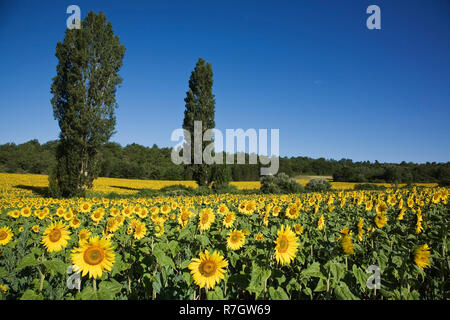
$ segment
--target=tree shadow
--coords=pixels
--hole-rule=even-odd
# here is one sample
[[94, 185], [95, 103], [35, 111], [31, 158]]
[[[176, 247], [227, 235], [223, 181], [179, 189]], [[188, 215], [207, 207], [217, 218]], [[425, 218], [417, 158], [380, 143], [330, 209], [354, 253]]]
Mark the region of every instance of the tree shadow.
[[122, 189], [135, 191], [139, 191], [142, 189], [136, 188], [134, 188], [122, 186], [110, 186], [110, 187]]
[[49, 197], [49, 188], [47, 187], [29, 186], [25, 185], [15, 185], [14, 188], [17, 188], [25, 190], [31, 191], [43, 197]]

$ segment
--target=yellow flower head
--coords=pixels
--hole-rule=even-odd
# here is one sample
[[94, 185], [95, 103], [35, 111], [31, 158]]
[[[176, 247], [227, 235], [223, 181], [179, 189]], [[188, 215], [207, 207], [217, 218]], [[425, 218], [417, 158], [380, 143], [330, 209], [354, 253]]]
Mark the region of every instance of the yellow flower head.
[[229, 236], [227, 240], [227, 248], [231, 249], [232, 250], [237, 250], [244, 246], [245, 241], [245, 237], [243, 232], [239, 230], [235, 229], [232, 231], [230, 231]]
[[70, 231], [67, 230], [68, 226], [67, 226], [61, 221], [57, 222], [54, 222], [49, 226], [46, 229], [42, 238], [42, 242], [46, 248], [48, 252], [56, 252], [62, 250], [67, 244], [70, 237]]
[[426, 243], [415, 250], [414, 257], [414, 261], [419, 268], [423, 270], [425, 268], [429, 267], [430, 263], [430, 249]]
[[286, 226], [282, 225], [278, 232], [278, 238], [274, 241], [276, 244], [275, 255], [277, 262], [283, 265], [288, 264], [293, 261], [296, 255], [298, 246], [298, 239], [295, 235], [295, 233], [291, 230], [290, 226]]
[[75, 266], [77, 271], [82, 273], [82, 277], [89, 273], [89, 278], [101, 278], [103, 272], [110, 271], [115, 261], [115, 254], [112, 248], [112, 245], [109, 239], [101, 238], [95, 236], [80, 244], [80, 247], [73, 249], [71, 254], [72, 262]]
[[191, 271], [192, 276], [195, 284], [199, 285], [201, 288], [206, 287], [211, 290], [217, 284], [224, 278], [225, 269], [228, 265], [228, 261], [222, 256], [217, 252], [215, 251], [210, 255], [209, 251], [205, 249], [205, 252], [199, 254], [200, 258], [193, 258], [191, 263], [187, 266]]
[[4, 227], [0, 228], [0, 245], [4, 245], [8, 244], [11, 240], [13, 236], [13, 234], [12, 230], [8, 227]]

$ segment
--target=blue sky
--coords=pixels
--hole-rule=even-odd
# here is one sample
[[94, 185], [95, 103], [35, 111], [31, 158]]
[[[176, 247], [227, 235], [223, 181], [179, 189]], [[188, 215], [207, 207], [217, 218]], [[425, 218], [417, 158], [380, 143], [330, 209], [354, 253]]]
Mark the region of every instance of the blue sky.
[[[22, 143], [35, 138], [42, 142], [58, 138], [59, 129], [52, 113], [50, 89], [51, 81], [56, 72], [57, 59], [54, 55], [57, 42], [63, 39], [67, 16], [66, 9], [71, 4], [79, 5], [83, 19], [90, 10], [103, 12], [127, 49], [120, 75], [125, 79], [117, 94], [117, 133], [110, 139], [124, 145], [134, 143], [172, 147], [177, 143], [170, 141], [171, 131], [182, 126], [184, 101], [190, 74], [198, 58], [202, 57], [213, 65], [214, 77], [213, 91], [216, 96], [216, 127], [224, 131], [228, 128], [276, 128], [280, 130], [280, 155], [285, 156], [300, 156], [391, 162], [411, 161], [416, 162], [446, 162], [450, 160], [450, 18], [450, 2], [434, 0], [382, 1], [377, 0], [331, 1], [101, 1], [2, 1], [0, 5], [0, 98], [0, 144], [8, 142]], [[373, 3], [381, 7], [381, 30], [367, 30], [366, 25], [366, 8]]]

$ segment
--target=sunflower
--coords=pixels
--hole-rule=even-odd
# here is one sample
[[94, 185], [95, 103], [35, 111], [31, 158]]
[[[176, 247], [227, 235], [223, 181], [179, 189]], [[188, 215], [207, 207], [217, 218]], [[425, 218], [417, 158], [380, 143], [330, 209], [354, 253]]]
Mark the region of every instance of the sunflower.
[[125, 217], [131, 218], [133, 214], [132, 210], [128, 207], [125, 207], [122, 211], [122, 215]]
[[387, 221], [387, 217], [384, 215], [377, 214], [375, 218], [375, 225], [376, 223], [377, 227], [382, 228], [386, 225]]
[[364, 219], [362, 218], [361, 217], [357, 225], [358, 229], [358, 239], [359, 241], [363, 241], [364, 230], [363, 229]]
[[115, 217], [119, 216], [120, 212], [121, 211], [117, 208], [114, 207], [110, 209], [110, 216]]
[[221, 204], [217, 211], [218, 214], [224, 215], [228, 213], [229, 211], [228, 207], [224, 204]]
[[11, 240], [13, 236], [13, 234], [12, 230], [8, 227], [4, 227], [0, 228], [0, 245], [4, 245], [8, 244]]
[[65, 209], [60, 207], [60, 209], [59, 207], [56, 211], [56, 215], [59, 217], [63, 217], [66, 212]]
[[[423, 229], [422, 224], [423, 219], [422, 215], [420, 211], [418, 211], [417, 214], [416, 231], [417, 234], [421, 233]], [[420, 210], [420, 209], [421, 208], [417, 209]]]
[[233, 224], [236, 219], [236, 216], [234, 212], [228, 212], [223, 219], [223, 225], [227, 228], [233, 227], [232, 226]]
[[8, 287], [4, 285], [0, 284], [0, 291], [3, 291], [1, 292], [6, 293], [8, 289]]
[[292, 219], [296, 219], [299, 215], [299, 208], [295, 205], [291, 205], [286, 209], [285, 213], [288, 218]]
[[145, 235], [147, 231], [147, 229], [145, 223], [140, 223], [136, 225], [134, 229], [134, 238], [138, 240], [142, 239]]
[[211, 289], [224, 278], [225, 270], [224, 270], [228, 265], [228, 261], [221, 255], [215, 251], [210, 255], [209, 251], [206, 249], [204, 253], [200, 252], [200, 258], [193, 258], [191, 263], [187, 266], [191, 271], [194, 282], [202, 288], [206, 286], [209, 289]]
[[342, 237], [341, 244], [343, 251], [348, 255], [354, 254], [354, 249], [351, 237], [351, 231], [347, 234], [346, 234]]
[[109, 217], [106, 223], [106, 231], [112, 233], [118, 230], [119, 226], [117, 222], [115, 217]]
[[288, 264], [296, 257], [297, 248], [299, 244], [298, 239], [295, 235], [295, 233], [290, 229], [290, 225], [285, 227], [283, 224], [278, 232], [278, 236], [276, 241], [273, 241], [276, 243], [275, 254], [276, 259], [278, 263], [284, 264]]
[[75, 229], [79, 227], [80, 227], [81, 223], [81, 222], [78, 218], [74, 217], [76, 218], [71, 219], [69, 223], [70, 226]]
[[21, 214], [21, 216], [26, 217], [30, 217], [30, 216], [32, 212], [30, 208], [29, 207], [25, 207], [23, 208], [22, 208], [20, 212]]
[[403, 220], [405, 212], [406, 212], [406, 208], [404, 207], [402, 207], [399, 214], [397, 218], [399, 220]]
[[171, 206], [165, 204], [165, 206], [164, 204], [161, 208], [161, 213], [166, 214], [168, 214], [171, 210]]
[[387, 211], [387, 206], [385, 202], [381, 201], [376, 205], [376, 211], [378, 215], [384, 215]]
[[101, 238], [95, 236], [82, 243], [79, 248], [73, 249], [71, 254], [72, 262], [78, 272], [82, 272], [82, 277], [89, 273], [89, 278], [100, 278], [103, 272], [111, 270], [115, 259], [115, 254], [112, 248], [112, 245], [109, 239]]
[[259, 233], [255, 235], [255, 240], [259, 242], [260, 242], [264, 241], [264, 237], [262, 233]]
[[32, 230], [33, 232], [38, 233], [39, 231], [39, 225], [33, 225]]
[[64, 219], [67, 221], [71, 221], [74, 217], [74, 214], [72, 210], [70, 208], [64, 215]]
[[141, 219], [145, 219], [148, 215], [148, 209], [146, 208], [141, 208], [139, 212], [137, 214]]
[[325, 219], [323, 215], [321, 215], [318, 221], [318, 229], [321, 230], [322, 230], [325, 225]]
[[186, 210], [182, 210], [178, 215], [178, 224], [179, 224], [184, 228], [187, 224], [189, 220], [190, 214], [190, 212]]
[[208, 230], [211, 226], [215, 219], [215, 216], [212, 209], [210, 208], [205, 208], [201, 210], [199, 217], [200, 230], [205, 231], [203, 230]]
[[56, 252], [62, 250], [67, 244], [67, 240], [70, 239], [70, 231], [67, 230], [68, 227], [61, 221], [57, 222], [54, 222], [49, 226], [46, 229], [42, 238], [42, 242], [46, 248], [48, 252]]
[[77, 210], [83, 213], [87, 213], [90, 212], [91, 208], [91, 204], [87, 202], [83, 202], [79, 207], [79, 210]]
[[295, 232], [295, 233], [299, 235], [303, 233], [303, 227], [299, 224], [295, 224], [293, 227], [293, 228]]
[[81, 243], [85, 241], [90, 237], [91, 233], [90, 231], [86, 229], [83, 229], [79, 232], [78, 237], [80, 243]]
[[17, 210], [15, 210], [8, 212], [8, 216], [12, 217], [13, 218], [18, 218], [20, 215], [21, 214], [19, 210], [15, 209]]
[[370, 201], [367, 201], [365, 205], [366, 211], [371, 211], [373, 207], [373, 203], [370, 199]]
[[102, 208], [98, 208], [92, 213], [91, 218], [94, 222], [96, 224], [100, 222], [102, 220], [105, 213], [104, 209]]
[[162, 224], [155, 224], [155, 226], [153, 228], [154, 235], [157, 237], [161, 237], [164, 233], [165, 232], [164, 227], [164, 225]]
[[281, 211], [281, 207], [277, 206], [275, 206], [272, 210], [272, 216], [278, 216], [280, 211]]
[[414, 261], [419, 268], [423, 270], [425, 268], [429, 267], [430, 263], [430, 249], [426, 243], [415, 250], [414, 255]]
[[231, 249], [232, 250], [237, 250], [241, 248], [244, 245], [245, 241], [245, 237], [243, 232], [239, 230], [235, 229], [232, 231], [230, 231], [229, 236], [227, 240], [227, 248]]

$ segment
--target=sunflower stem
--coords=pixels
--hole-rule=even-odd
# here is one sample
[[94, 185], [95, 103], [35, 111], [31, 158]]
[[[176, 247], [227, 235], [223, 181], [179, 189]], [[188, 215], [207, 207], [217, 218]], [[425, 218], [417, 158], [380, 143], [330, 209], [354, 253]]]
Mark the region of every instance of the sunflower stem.
[[38, 265], [37, 268], [37, 269], [39, 273], [40, 277], [39, 293], [40, 292], [41, 292], [43, 288], [43, 285], [45, 277], [40, 268], [39, 267]]
[[95, 294], [97, 294], [97, 289], [96, 280], [94, 277], [93, 282], [93, 289]]

